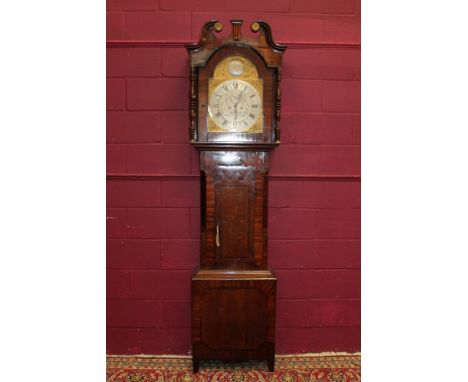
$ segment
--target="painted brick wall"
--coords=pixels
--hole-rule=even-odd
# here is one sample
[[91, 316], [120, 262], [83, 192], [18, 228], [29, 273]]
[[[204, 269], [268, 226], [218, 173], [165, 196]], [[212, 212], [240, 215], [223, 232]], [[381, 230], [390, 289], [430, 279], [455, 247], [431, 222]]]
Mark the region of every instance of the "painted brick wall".
[[108, 169], [107, 338], [107, 353], [187, 354], [190, 350], [190, 277], [199, 260], [199, 189], [197, 152], [188, 144], [188, 77], [187, 56], [183, 44], [197, 41], [204, 21], [215, 18], [227, 23], [231, 18], [243, 18], [247, 24], [257, 18], [270, 22], [276, 42], [290, 45], [284, 56], [282, 143], [272, 154], [269, 208], [269, 264], [279, 278], [277, 334], [277, 353], [360, 351], [360, 0], [107, 0], [107, 163]]

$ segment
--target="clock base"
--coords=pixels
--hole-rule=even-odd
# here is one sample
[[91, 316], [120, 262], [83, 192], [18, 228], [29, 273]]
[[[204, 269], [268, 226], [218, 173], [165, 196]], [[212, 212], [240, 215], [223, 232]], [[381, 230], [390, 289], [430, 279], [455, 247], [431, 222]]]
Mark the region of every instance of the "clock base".
[[269, 270], [251, 271], [201, 270], [192, 279], [192, 336], [193, 370], [197, 372], [201, 360], [219, 360], [231, 362], [238, 362], [248, 360], [267, 360], [269, 370], [274, 371], [276, 292], [276, 278]]

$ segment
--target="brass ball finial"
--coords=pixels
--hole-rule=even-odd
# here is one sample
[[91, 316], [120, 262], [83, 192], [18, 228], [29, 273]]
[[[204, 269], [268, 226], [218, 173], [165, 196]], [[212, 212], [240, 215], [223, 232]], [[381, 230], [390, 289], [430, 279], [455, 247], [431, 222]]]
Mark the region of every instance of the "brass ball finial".
[[221, 32], [223, 29], [223, 24], [219, 22], [217, 22], [214, 24], [214, 28], [216, 32]]
[[253, 22], [251, 25], [251, 30], [254, 32], [258, 32], [260, 28], [260, 26], [258, 22]]

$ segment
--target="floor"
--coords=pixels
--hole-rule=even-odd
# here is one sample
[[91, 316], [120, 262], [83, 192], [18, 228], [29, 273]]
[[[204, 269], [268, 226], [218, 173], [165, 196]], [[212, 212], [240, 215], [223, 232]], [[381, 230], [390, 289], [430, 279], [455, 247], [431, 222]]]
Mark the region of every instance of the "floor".
[[356, 382], [361, 381], [360, 361], [360, 354], [323, 353], [320, 354], [282, 355], [276, 356], [275, 367], [275, 373], [268, 372], [266, 363], [256, 361], [244, 363], [224, 363], [215, 361], [202, 363], [198, 374], [192, 374], [192, 364], [190, 356], [121, 356], [107, 355], [106, 382], [227, 382], [307, 382]]

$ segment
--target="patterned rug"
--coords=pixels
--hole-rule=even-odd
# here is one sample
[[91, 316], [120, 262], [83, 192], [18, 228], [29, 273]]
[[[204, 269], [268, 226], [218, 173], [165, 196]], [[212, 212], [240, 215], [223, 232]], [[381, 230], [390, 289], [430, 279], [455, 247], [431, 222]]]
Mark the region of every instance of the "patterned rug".
[[361, 381], [360, 362], [360, 354], [310, 354], [306, 355], [276, 356], [275, 367], [275, 372], [268, 372], [266, 363], [260, 362], [235, 363], [207, 362], [201, 362], [199, 373], [195, 374], [191, 372], [192, 365], [191, 357], [185, 356], [107, 356], [106, 381], [111, 382], [257, 382], [354, 382]]

